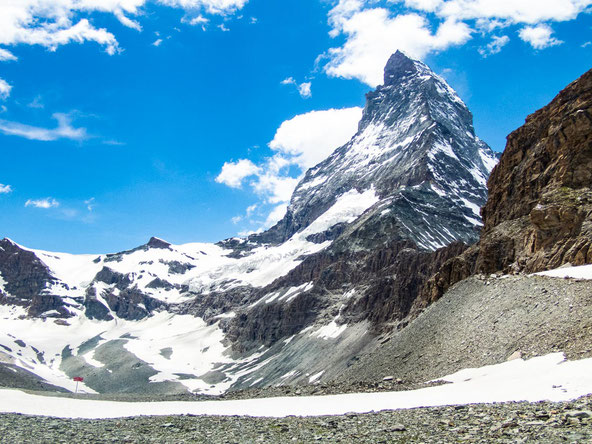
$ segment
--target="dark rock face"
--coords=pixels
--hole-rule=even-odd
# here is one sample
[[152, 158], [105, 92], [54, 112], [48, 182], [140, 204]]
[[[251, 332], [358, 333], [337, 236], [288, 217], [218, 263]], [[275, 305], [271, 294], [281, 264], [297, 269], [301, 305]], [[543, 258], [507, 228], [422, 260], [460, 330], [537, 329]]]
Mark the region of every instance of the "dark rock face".
[[467, 248], [465, 244], [457, 242], [435, 252], [424, 252], [408, 240], [393, 242], [387, 247], [370, 251], [337, 251], [333, 249], [310, 256], [291, 272], [255, 294], [254, 301], [274, 292], [281, 293], [310, 282], [315, 284], [310, 290], [297, 295], [291, 302], [282, 301], [258, 304], [246, 310], [240, 310], [238, 315], [225, 327], [229, 337], [235, 344], [235, 349], [241, 351], [264, 344], [268, 345], [297, 333], [315, 321], [321, 311], [331, 307], [333, 296], [342, 299], [342, 294], [352, 294], [339, 308], [334, 310], [333, 316], [340, 315], [340, 324], [368, 321], [376, 333], [399, 326], [399, 322], [408, 317], [427, 280], [450, 259], [457, 256]]
[[427, 284], [422, 296], [424, 305], [440, 297], [449, 286], [475, 273], [516, 272], [530, 273], [556, 268], [564, 264], [580, 265], [592, 262], [592, 70], [561, 91], [550, 104], [528, 117], [524, 126], [509, 135], [507, 146], [488, 182], [489, 198], [482, 212], [484, 224], [480, 242], [462, 255], [449, 261]]
[[113, 316], [110, 314], [109, 310], [103, 303], [99, 301], [97, 297], [96, 290], [94, 287], [90, 287], [86, 293], [84, 304], [85, 310], [85, 315], [90, 319], [98, 320], [109, 321], [113, 320]]
[[150, 315], [155, 310], [167, 308], [167, 304], [146, 295], [136, 288], [130, 288], [122, 291], [117, 294], [113, 292], [106, 292], [103, 296], [112, 311], [121, 319], [134, 320], [140, 320]]
[[[114, 271], [107, 267], [103, 267], [100, 272], [96, 275], [94, 281], [103, 283], [112, 287], [102, 292], [101, 296], [107, 304], [108, 308], [97, 298], [97, 293], [95, 287], [89, 287], [87, 290], [84, 303], [86, 316], [92, 319], [109, 320], [114, 319], [109, 310], [116, 314], [120, 319], [135, 320], [140, 320], [150, 315], [155, 310], [168, 308], [168, 304], [153, 298], [144, 294], [134, 285], [132, 280], [129, 275], [125, 275]], [[149, 285], [153, 288], [173, 288], [172, 284], [155, 278]]]
[[[491, 271], [488, 262], [489, 252], [498, 250], [505, 264], [509, 264], [516, 271], [534, 272], [557, 267], [565, 263], [576, 265], [592, 262], [592, 251], [589, 252], [592, 238], [592, 70], [568, 86], [548, 105], [527, 118], [526, 124], [508, 137], [508, 143], [499, 165], [493, 172], [489, 184], [490, 197], [483, 211], [484, 225], [480, 267], [485, 271]], [[506, 229], [508, 223], [523, 219], [523, 223], [514, 229]]]
[[6, 283], [4, 287], [6, 291], [11, 297], [27, 301], [31, 300], [45, 290], [54, 279], [49, 270], [37, 257], [34, 253], [23, 249], [8, 239], [0, 240], [0, 273], [3, 279]]
[[252, 310], [243, 312], [234, 318], [227, 329], [228, 338], [233, 341], [235, 350], [242, 351], [258, 348], [262, 344], [268, 346], [273, 344], [279, 340], [300, 332], [306, 326], [311, 324], [316, 319], [320, 309], [326, 307], [327, 303], [321, 298], [310, 293], [305, 293], [298, 296], [290, 304], [269, 304], [263, 303], [259, 304]]
[[149, 241], [146, 245], [151, 248], [168, 249], [169, 249], [171, 245], [170, 243], [163, 240], [155, 237], [151, 237]]
[[0, 276], [5, 281], [4, 292], [0, 290], [0, 304], [11, 304], [26, 307], [30, 316], [40, 316], [47, 312], [52, 312], [52, 317], [68, 317], [72, 315], [61, 297], [50, 294], [50, 288], [52, 284], [57, 283], [56, 279], [52, 276], [50, 271], [37, 257], [33, 252], [23, 249], [8, 239], [2, 239], [0, 243]]

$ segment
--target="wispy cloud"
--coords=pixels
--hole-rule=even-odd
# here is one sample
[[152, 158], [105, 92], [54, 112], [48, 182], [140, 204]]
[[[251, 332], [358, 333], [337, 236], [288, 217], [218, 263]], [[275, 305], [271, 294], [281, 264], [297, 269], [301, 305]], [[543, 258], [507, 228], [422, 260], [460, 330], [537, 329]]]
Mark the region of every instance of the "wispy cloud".
[[127, 143], [116, 140], [108, 139], [110, 140], [104, 140], [102, 143], [106, 145], [115, 146], [125, 146], [126, 144]]
[[36, 96], [31, 102], [27, 104], [27, 107], [35, 109], [43, 109], [45, 106], [42, 100], [41, 96]]
[[9, 185], [1, 184], [0, 182], [0, 194], [7, 194], [12, 192], [13, 190], [11, 186]]
[[311, 82], [304, 82], [299, 84], [293, 77], [289, 77], [279, 82], [283, 85], [294, 85], [298, 91], [301, 97], [306, 99], [312, 97]]
[[30, 199], [26, 201], [25, 206], [25, 207], [29, 207], [31, 206], [37, 208], [44, 209], [48, 209], [57, 207], [61, 204], [58, 201], [53, 198], [45, 198], [41, 199], [35, 199], [37, 200]]
[[0, 100], [6, 100], [10, 95], [11, 89], [12, 91], [12, 86], [9, 84], [4, 80], [0, 78]]
[[58, 124], [57, 128], [44, 128], [6, 120], [0, 119], [0, 131], [6, 135], [17, 136], [26, 138], [30, 140], [45, 141], [54, 141], [60, 139], [83, 140], [89, 137], [88, 136], [86, 128], [77, 128], [72, 125], [72, 119], [69, 114], [61, 113], [54, 113], [53, 118], [57, 120]]
[[93, 211], [96, 204], [95, 202], [95, 198], [93, 197], [89, 199], [84, 201], [84, 203], [86, 206], [88, 211], [91, 212]]
[[494, 36], [491, 42], [484, 48], [479, 48], [479, 52], [483, 57], [487, 57], [491, 55], [497, 54], [501, 51], [503, 47], [509, 43], [510, 39], [508, 36], [504, 35], [505, 36]]
[[9, 51], [3, 48], [0, 48], [0, 61], [16, 61], [17, 59], [17, 57]]

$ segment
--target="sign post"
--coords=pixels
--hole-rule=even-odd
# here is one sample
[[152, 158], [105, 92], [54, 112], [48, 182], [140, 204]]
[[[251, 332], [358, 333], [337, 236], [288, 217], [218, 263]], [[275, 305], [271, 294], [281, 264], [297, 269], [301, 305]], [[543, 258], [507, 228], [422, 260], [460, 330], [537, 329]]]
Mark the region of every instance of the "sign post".
[[85, 379], [82, 377], [76, 376], [78, 377], [74, 377], [73, 380], [76, 381], [76, 388], [75, 392], [77, 395], [78, 386], [79, 382], [81, 382]]

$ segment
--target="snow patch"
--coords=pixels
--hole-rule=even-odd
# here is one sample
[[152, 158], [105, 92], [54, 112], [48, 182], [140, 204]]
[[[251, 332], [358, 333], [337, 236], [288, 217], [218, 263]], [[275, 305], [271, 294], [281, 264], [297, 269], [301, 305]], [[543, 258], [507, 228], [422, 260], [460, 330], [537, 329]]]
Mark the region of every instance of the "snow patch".
[[559, 278], [568, 278], [579, 279], [592, 280], [592, 265], [582, 265], [584, 266], [565, 267], [547, 271], [536, 273], [534, 274], [541, 276], [545, 276]]

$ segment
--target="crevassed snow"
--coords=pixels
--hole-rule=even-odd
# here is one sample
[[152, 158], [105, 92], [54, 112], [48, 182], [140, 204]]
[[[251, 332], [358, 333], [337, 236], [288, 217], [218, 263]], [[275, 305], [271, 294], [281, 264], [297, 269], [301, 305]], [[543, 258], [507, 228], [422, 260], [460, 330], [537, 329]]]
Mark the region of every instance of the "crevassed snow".
[[534, 274], [541, 276], [545, 276], [559, 278], [568, 278], [581, 279], [592, 280], [592, 265], [582, 265], [584, 266], [565, 267], [547, 271], [536, 273]]
[[262, 399], [192, 402], [115, 402], [40, 396], [9, 389], [0, 390], [0, 412], [50, 416], [66, 418], [111, 418], [147, 415], [182, 415], [180, 414], [267, 417], [342, 415], [348, 412], [365, 413], [375, 411], [437, 406], [518, 401], [567, 401], [592, 393], [592, 358], [575, 361], [565, 361], [563, 353], [556, 353], [526, 361], [520, 359], [496, 365], [464, 370], [439, 379], [452, 383], [438, 386], [409, 391], [297, 397], [281, 397]]

